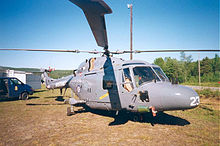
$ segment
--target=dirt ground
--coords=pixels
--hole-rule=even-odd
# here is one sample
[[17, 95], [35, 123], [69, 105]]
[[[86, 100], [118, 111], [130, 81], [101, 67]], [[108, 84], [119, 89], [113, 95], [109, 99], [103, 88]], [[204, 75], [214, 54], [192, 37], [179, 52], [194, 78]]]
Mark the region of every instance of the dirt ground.
[[[69, 105], [63, 103], [63, 99], [59, 95], [59, 91], [50, 91], [43, 89], [38, 91], [27, 100], [25, 101], [17, 100], [0, 102], [0, 145], [80, 145], [182, 145], [220, 145], [219, 118], [219, 100], [203, 99], [201, 105], [195, 109], [184, 111], [174, 111], [166, 112], [157, 116], [154, 120], [148, 115], [146, 115], [143, 122], [138, 122], [132, 121], [132, 118], [127, 118], [131, 116], [126, 114], [121, 114], [120, 118], [115, 119], [112, 114], [106, 112], [96, 111], [87, 112], [78, 108], [79, 112], [75, 115], [70, 116], [66, 116], [66, 109]], [[66, 95], [70, 96], [69, 91]]]

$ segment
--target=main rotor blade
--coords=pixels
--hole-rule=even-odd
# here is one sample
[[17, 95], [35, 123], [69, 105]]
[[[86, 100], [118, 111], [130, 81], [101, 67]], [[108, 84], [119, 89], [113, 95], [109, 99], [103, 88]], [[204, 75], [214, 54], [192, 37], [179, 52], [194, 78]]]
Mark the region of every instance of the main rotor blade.
[[11, 48], [9, 49], [0, 49], [0, 51], [34, 51], [39, 52], [37, 51], [44, 52], [66, 52], [77, 53], [77, 50], [59, 50], [45, 49], [19, 49]]
[[104, 15], [112, 13], [112, 11], [110, 7], [102, 0], [70, 0], [71, 2], [80, 7], [83, 11], [86, 17], [92, 31], [98, 45], [99, 46], [106, 48], [108, 48], [108, 44], [106, 28]]
[[[158, 52], [219, 52], [220, 50], [218, 49], [197, 49], [199, 50], [194, 49], [196, 50], [190, 49], [185, 50], [187, 49], [176, 49], [174, 50], [145, 50], [141, 51], [143, 50], [137, 50], [131, 52], [135, 53], [143, 53]], [[128, 52], [130, 51], [126, 51], [126, 53], [132, 53], [130, 52], [132, 51]]]
[[142, 52], [142, 50], [126, 51], [127, 50], [123, 51], [110, 51], [111, 54], [118, 54], [133, 53], [154, 53], [152, 52], [158, 53], [173, 52], [220, 52], [220, 50], [216, 49], [196, 49], [198, 50], [194, 49], [195, 50], [191, 49], [187, 49], [189, 50], [183, 49], [177, 49], [173, 50], [169, 49], [171, 50], [143, 50]]
[[80, 50], [82, 51], [78, 50], [61, 50], [47, 49], [22, 49], [13, 48], [9, 49], [0, 49], [0, 51], [27, 51], [42, 52], [56, 52], [61, 53], [59, 52], [63, 53], [67, 52], [68, 53], [87, 53], [96, 54], [103, 53], [105, 52], [99, 51], [94, 51], [96, 50], [92, 51], [88, 51]]
[[[110, 51], [111, 54], [117, 54], [134, 53], [157, 53], [174, 52], [220, 52], [220, 50], [218, 49], [196, 49], [198, 50], [194, 49], [195, 50], [190, 49], [186, 50], [187, 49], [176, 49], [174, 50], [145, 50], [141, 51], [143, 50], [125, 51], [127, 50], [123, 51]], [[97, 50], [92, 51], [76, 50], [62, 50], [46, 49], [22, 49], [14, 48], [8, 49], [8, 48], [6, 49], [0, 49], [0, 51], [27, 51], [44, 52], [56, 52], [60, 53], [64, 52], [65, 54], [65, 52], [70, 53], [83, 53], [98, 54], [102, 54], [105, 52], [103, 51], [95, 51]]]

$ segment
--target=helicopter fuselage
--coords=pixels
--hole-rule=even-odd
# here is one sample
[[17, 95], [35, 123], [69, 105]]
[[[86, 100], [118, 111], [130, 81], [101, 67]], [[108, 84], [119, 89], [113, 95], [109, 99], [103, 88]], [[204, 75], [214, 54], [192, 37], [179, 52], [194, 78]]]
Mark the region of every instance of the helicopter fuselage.
[[175, 84], [171, 84], [168, 79], [159, 66], [155, 65], [142, 61], [136, 61], [132, 60], [128, 61], [118, 58], [110, 57], [98, 57], [87, 60], [80, 65], [75, 75], [70, 82], [69, 85], [79, 98], [79, 99], [84, 101], [87, 106], [93, 109], [99, 109], [103, 110], [116, 111], [125, 110], [133, 112], [147, 112], [151, 109], [154, 109], [156, 111], [179, 110], [191, 109], [199, 105], [199, 97], [197, 93], [192, 89], [187, 87]]

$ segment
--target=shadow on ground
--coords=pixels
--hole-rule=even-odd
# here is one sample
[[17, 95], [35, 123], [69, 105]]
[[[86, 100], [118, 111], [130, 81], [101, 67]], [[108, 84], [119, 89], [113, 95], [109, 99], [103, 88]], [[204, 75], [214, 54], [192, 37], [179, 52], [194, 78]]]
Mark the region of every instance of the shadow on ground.
[[37, 91], [34, 91], [34, 93], [38, 93], [48, 91], [46, 90], [41, 90]]
[[28, 103], [25, 105], [30, 106], [35, 106], [48, 105], [64, 105], [64, 103]]
[[28, 98], [28, 100], [31, 99], [36, 99], [41, 97], [32, 96]]
[[7, 102], [20, 100], [17, 98], [0, 98], [0, 102]]
[[[83, 108], [81, 109], [77, 109], [79, 110], [75, 111], [75, 114], [79, 114], [89, 112], [99, 115], [104, 116], [111, 117], [115, 119], [113, 121], [109, 123], [109, 126], [120, 125], [125, 124], [129, 121], [144, 123], [149, 123], [153, 126], [157, 124], [164, 125], [173, 125], [182, 126], [189, 125], [190, 123], [190, 122], [182, 118], [167, 114], [162, 112], [158, 113], [156, 117], [153, 117], [151, 113], [147, 113], [143, 114], [140, 116], [140, 114], [124, 112], [118, 112], [120, 113], [116, 116], [115, 112], [112, 112], [100, 110], [94, 110], [87, 108]], [[64, 103], [29, 103], [25, 105], [31, 106], [54, 105], [64, 105]]]
[[32, 106], [45, 105], [62, 105], [67, 104], [63, 102], [66, 100], [62, 97], [64, 96], [51, 96], [47, 97], [44, 98], [55, 98], [56, 101], [59, 101], [63, 103], [29, 103], [25, 105]]
[[[1, 98], [0, 96], [0, 102], [8, 102], [20, 100], [17, 98]], [[28, 100], [35, 99], [39, 98], [40, 97], [32, 96], [28, 98]]]
[[[49, 97], [43, 97], [46, 98], [55, 98], [56, 101], [59, 101], [64, 102], [65, 98], [64, 100], [64, 96], [47, 96]], [[69, 97], [67, 96], [65, 96], [65, 97]]]
[[[146, 113], [141, 115], [143, 116], [140, 118], [140, 115], [132, 113], [123, 112], [119, 113], [116, 117], [115, 113], [106, 111], [98, 110], [92, 110], [90, 109], [89, 108], [89, 112], [103, 116], [106, 116], [114, 118], [114, 121], [110, 122], [109, 125], [110, 126], [126, 124], [129, 121], [131, 121], [143, 123], [149, 123], [153, 126], [157, 124], [166, 125], [173, 125], [182, 126], [189, 125], [190, 123], [190, 122], [182, 118], [167, 114], [168, 113], [162, 113], [164, 112], [158, 113], [156, 117], [153, 117], [151, 113]], [[79, 113], [86, 112], [88, 111], [88, 110], [84, 110], [86, 111], [82, 111]]]

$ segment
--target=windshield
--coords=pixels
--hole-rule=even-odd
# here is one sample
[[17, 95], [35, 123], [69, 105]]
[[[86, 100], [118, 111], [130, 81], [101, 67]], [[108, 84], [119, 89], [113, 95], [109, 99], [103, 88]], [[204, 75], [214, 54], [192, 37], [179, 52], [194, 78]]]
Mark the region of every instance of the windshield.
[[151, 68], [152, 67], [137, 67], [133, 68], [133, 69], [135, 81], [137, 87], [144, 83], [149, 82], [151, 82], [155, 80], [155, 78], [158, 82], [159, 80], [159, 79]]
[[158, 75], [161, 79], [163, 81], [169, 81], [169, 80], [160, 67], [153, 67], [153, 68]]
[[23, 84], [18, 80], [13, 78], [9, 81], [11, 81], [11, 84], [19, 85]]

